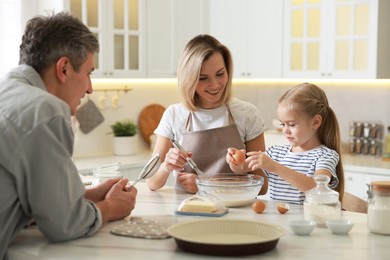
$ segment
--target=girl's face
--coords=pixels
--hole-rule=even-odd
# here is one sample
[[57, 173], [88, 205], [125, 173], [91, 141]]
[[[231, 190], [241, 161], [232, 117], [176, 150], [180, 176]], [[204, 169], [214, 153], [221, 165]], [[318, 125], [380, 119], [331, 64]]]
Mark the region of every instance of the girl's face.
[[284, 101], [278, 105], [277, 110], [277, 114], [282, 126], [283, 132], [289, 143], [293, 148], [292, 150], [295, 152], [305, 151], [313, 149], [319, 146], [320, 142], [317, 134], [317, 130], [321, 124], [321, 116], [317, 115], [312, 118], [304, 114], [291, 109]]
[[209, 59], [203, 62], [200, 73], [199, 78], [199, 82], [197, 87], [196, 92], [199, 98], [199, 106], [202, 108], [209, 109], [216, 108], [220, 106], [220, 101], [223, 94], [228, 81], [228, 74], [226, 70], [225, 65], [222, 54], [217, 52], [211, 55]]

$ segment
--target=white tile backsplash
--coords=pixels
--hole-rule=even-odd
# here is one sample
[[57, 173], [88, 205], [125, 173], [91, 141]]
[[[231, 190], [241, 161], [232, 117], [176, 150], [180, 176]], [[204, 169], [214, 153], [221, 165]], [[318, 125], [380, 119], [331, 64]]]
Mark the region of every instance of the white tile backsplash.
[[[87, 156], [104, 155], [111, 154], [112, 150], [110, 130], [110, 125], [115, 121], [119, 119], [128, 118], [138, 121], [138, 115], [144, 107], [150, 104], [157, 103], [166, 107], [170, 104], [179, 102], [176, 85], [175, 81], [169, 82], [159, 82], [154, 80], [150, 82], [133, 82], [94, 83], [94, 86], [103, 87], [108, 87], [118, 84], [125, 84], [130, 86], [133, 90], [126, 93], [119, 92], [120, 98], [119, 107], [115, 109], [111, 107], [110, 101], [115, 92], [106, 92], [107, 103], [105, 108], [101, 111], [104, 115], [105, 121], [95, 129], [86, 135], [77, 130], [75, 148], [74, 153], [75, 157]], [[330, 82], [323, 81], [323, 82], [312, 82], [323, 88], [328, 97], [330, 105], [335, 112], [338, 118], [343, 142], [348, 143], [348, 129], [350, 121], [376, 121], [382, 123], [386, 128], [390, 123], [390, 82], [384, 82], [371, 81], [362, 86], [362, 83]], [[257, 106], [269, 129], [273, 129], [272, 124], [272, 119], [276, 118], [276, 108], [277, 102], [281, 94], [287, 89], [301, 82], [274, 81], [240, 82], [235, 81], [233, 88], [233, 96], [252, 103]], [[96, 91], [89, 98], [97, 103], [104, 92]], [[149, 149], [146, 143], [138, 133], [140, 151]]]

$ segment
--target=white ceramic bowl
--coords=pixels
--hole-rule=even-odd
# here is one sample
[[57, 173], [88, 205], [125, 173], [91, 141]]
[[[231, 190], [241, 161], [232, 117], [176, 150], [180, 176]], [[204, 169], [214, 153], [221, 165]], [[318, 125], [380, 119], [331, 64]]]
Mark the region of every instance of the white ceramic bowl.
[[208, 194], [214, 196], [224, 203], [225, 207], [235, 207], [244, 206], [250, 204], [256, 197], [261, 189], [264, 182], [264, 178], [260, 176], [251, 174], [246, 174], [244, 175], [231, 175], [211, 177], [206, 179], [198, 179], [197, 183], [198, 185], [199, 192]]
[[306, 220], [292, 220], [294, 221], [290, 221], [289, 224], [291, 228], [296, 235], [310, 235], [316, 226], [316, 224], [314, 221]]
[[333, 220], [327, 220], [326, 222], [326, 226], [331, 230], [333, 234], [342, 235], [347, 235], [354, 225], [354, 224], [352, 221], [343, 219], [337, 219]]

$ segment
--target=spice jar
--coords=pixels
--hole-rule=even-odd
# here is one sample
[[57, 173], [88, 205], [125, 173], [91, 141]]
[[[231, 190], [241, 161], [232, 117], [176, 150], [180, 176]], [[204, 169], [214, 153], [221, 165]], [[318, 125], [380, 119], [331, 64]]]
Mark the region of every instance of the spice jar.
[[371, 232], [375, 233], [380, 234], [390, 235], [390, 181], [375, 181], [370, 184], [368, 195], [368, 215], [367, 213], [368, 221], [368, 228]]
[[328, 185], [330, 181], [329, 177], [325, 175], [317, 175], [313, 177], [313, 178], [316, 183], [316, 187], [306, 192], [305, 191], [304, 212], [304, 219], [309, 220], [316, 222], [318, 227], [325, 227], [325, 221], [333, 219], [339, 219], [341, 216], [341, 204], [339, 200], [339, 193], [329, 188]]

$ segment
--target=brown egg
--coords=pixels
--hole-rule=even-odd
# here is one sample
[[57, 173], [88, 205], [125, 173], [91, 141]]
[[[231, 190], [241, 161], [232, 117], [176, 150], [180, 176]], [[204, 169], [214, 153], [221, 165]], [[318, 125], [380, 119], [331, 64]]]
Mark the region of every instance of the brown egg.
[[234, 159], [237, 164], [241, 164], [245, 162], [246, 157], [245, 152], [244, 152], [240, 150], [236, 150], [238, 151], [234, 151], [236, 152], [232, 155]]
[[286, 203], [280, 202], [278, 203], [277, 204], [277, 210], [278, 210], [280, 214], [286, 214], [284, 213], [288, 212], [289, 208], [289, 205]]
[[263, 212], [266, 207], [265, 203], [259, 200], [255, 201], [252, 205], [252, 208], [255, 212], [259, 214]]

